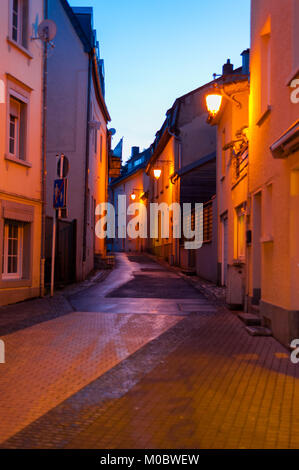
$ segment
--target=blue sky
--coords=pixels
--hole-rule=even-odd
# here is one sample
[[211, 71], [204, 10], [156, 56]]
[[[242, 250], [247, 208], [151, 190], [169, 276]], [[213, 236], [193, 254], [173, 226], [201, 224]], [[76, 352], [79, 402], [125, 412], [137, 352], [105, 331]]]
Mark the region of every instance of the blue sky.
[[106, 100], [112, 119], [110, 126], [117, 129], [113, 144], [114, 146], [123, 135], [124, 139], [124, 159], [129, 158], [131, 146], [137, 145], [142, 149], [148, 147], [153, 141], [156, 133], [164, 120], [166, 111], [170, 108], [176, 98], [211, 80], [213, 72], [220, 73], [222, 66], [229, 56], [236, 67], [241, 64], [240, 53], [249, 46], [250, 16], [250, 0], [132, 0], [70, 0], [71, 6], [94, 6], [94, 24], [99, 38], [101, 55], [105, 62], [106, 86]]

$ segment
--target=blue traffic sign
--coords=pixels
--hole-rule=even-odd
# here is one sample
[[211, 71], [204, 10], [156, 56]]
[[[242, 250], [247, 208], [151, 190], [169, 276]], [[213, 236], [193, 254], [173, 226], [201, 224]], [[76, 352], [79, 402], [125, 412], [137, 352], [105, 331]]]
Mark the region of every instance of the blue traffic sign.
[[54, 188], [53, 205], [54, 209], [60, 209], [65, 207], [66, 205], [66, 192], [67, 182], [66, 178], [61, 178], [63, 179], [56, 179], [54, 182]]

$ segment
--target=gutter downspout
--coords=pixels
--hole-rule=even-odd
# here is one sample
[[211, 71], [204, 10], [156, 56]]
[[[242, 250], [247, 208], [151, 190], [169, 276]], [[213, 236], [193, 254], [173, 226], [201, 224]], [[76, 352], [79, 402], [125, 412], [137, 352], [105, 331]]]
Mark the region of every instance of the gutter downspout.
[[[85, 182], [84, 203], [84, 207], [83, 230], [83, 263], [86, 262], [87, 254], [87, 209], [89, 201], [87, 200], [88, 194], [88, 179], [89, 160], [90, 140], [89, 127], [90, 117], [91, 85], [92, 61], [92, 49], [89, 53], [88, 79], [88, 83], [87, 106], [87, 114], [86, 137], [86, 147], [85, 170]], [[82, 267], [82, 273], [83, 271], [83, 265]]]
[[[182, 146], [181, 138], [179, 137], [174, 133], [172, 133], [168, 128], [168, 132], [170, 136], [174, 137], [174, 141], [177, 145], [178, 151], [178, 157], [177, 161], [178, 165], [178, 170], [180, 170], [181, 166], [181, 144]], [[174, 264], [179, 266], [180, 264], [180, 251], [179, 246], [180, 240], [178, 239], [173, 239], [174, 241], [174, 254], [173, 252], [174, 260]], [[178, 202], [180, 205], [180, 178], [177, 178], [176, 182], [175, 183], [175, 198], [176, 200], [172, 202]], [[176, 171], [175, 167], [174, 170]]]
[[[45, 226], [46, 216], [45, 212], [46, 200], [46, 150], [47, 152], [46, 142], [47, 134], [46, 134], [47, 104], [47, 83], [48, 75], [47, 52], [48, 43], [45, 40], [43, 47], [43, 72], [42, 111], [42, 137], [41, 160], [41, 200], [42, 204], [41, 211], [41, 248], [40, 271], [40, 296], [43, 297], [44, 296], [45, 270]], [[44, 18], [47, 19], [48, 17], [48, 0], [44, 0]]]

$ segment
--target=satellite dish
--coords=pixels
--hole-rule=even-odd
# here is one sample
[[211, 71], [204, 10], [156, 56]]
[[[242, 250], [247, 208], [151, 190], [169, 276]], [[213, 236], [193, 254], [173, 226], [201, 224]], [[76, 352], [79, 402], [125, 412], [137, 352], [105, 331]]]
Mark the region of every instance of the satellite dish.
[[38, 37], [43, 41], [51, 41], [55, 38], [57, 30], [57, 28], [55, 22], [49, 19], [45, 19], [47, 20], [42, 21], [38, 27]]
[[116, 134], [116, 129], [112, 128], [110, 129], [109, 130], [109, 131], [111, 135], [112, 136]]

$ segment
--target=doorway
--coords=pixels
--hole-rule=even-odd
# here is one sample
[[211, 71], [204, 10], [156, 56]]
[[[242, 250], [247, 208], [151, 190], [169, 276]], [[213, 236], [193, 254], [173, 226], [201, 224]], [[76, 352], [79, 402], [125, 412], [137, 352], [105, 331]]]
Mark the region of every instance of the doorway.
[[263, 193], [259, 192], [253, 196], [253, 219], [252, 221], [253, 225], [252, 236], [253, 256], [252, 263], [253, 267], [252, 274], [252, 284], [253, 288], [252, 297], [252, 305], [259, 305], [261, 297], [261, 269], [262, 271], [261, 258], [262, 254], [261, 249], [262, 223], [262, 194]]

